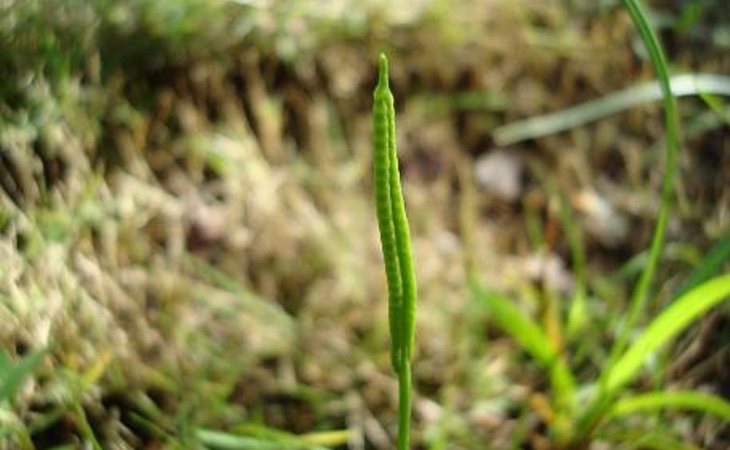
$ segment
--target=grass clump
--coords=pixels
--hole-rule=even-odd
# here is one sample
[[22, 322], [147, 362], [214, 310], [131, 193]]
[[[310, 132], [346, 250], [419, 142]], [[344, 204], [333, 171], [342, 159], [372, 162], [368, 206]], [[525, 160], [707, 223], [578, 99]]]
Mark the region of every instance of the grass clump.
[[[648, 51], [662, 90], [665, 116], [665, 162], [659, 211], [650, 248], [638, 281], [631, 297], [627, 313], [621, 322], [609, 356], [600, 369], [601, 376], [587, 382], [582, 390], [577, 388], [576, 375], [568, 368], [568, 358], [538, 322], [525, 315], [510, 300], [495, 292], [486, 289], [472, 279], [472, 287], [475, 297], [486, 304], [498, 325], [517, 341], [523, 349], [548, 370], [553, 396], [548, 422], [557, 449], [585, 449], [601, 433], [602, 427], [609, 419], [638, 412], [657, 411], [667, 407], [694, 409], [730, 421], [730, 402], [720, 397], [697, 391], [660, 391], [645, 393], [630, 393], [628, 387], [638, 376], [640, 368], [651, 354], [663, 347], [711, 308], [717, 305], [730, 295], [730, 274], [714, 276], [727, 258], [727, 242], [721, 241], [674, 299], [632, 342], [631, 336], [635, 334], [649, 298], [662, 253], [678, 169], [677, 164], [680, 142], [677, 106], [671, 89], [669, 71], [660, 45], [638, 1], [625, 0], [624, 4], [637, 28]], [[580, 305], [584, 300], [582, 247], [565, 202], [561, 201], [561, 215], [568, 234], [571, 250], [581, 286], [572, 306]], [[568, 329], [576, 319], [572, 313], [568, 319]], [[672, 442], [668, 437], [662, 436], [662, 443]]]

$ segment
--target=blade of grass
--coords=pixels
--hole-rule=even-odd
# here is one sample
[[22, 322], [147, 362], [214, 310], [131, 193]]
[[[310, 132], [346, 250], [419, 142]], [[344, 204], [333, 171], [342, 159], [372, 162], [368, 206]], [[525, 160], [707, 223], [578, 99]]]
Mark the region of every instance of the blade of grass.
[[338, 430], [314, 432], [296, 435], [288, 432], [273, 428], [257, 423], [245, 423], [232, 427], [229, 432], [238, 435], [261, 439], [278, 441], [304, 445], [331, 446], [338, 446], [347, 443], [350, 434], [349, 430]]
[[[672, 300], [676, 299], [716, 274], [721, 270], [724, 264], [730, 257], [730, 229], [712, 247], [705, 255], [692, 273], [672, 296]], [[654, 389], [659, 389], [664, 381], [664, 376], [670, 363], [671, 358], [669, 349], [664, 349], [658, 356], [658, 369], [653, 372], [654, 381]]]
[[691, 444], [680, 441], [670, 436], [668, 431], [655, 431], [648, 432], [645, 430], [615, 431], [608, 433], [602, 433], [598, 437], [601, 439], [623, 444], [620, 448], [624, 450], [699, 450], [699, 448]]
[[311, 445], [332, 446], [340, 446], [347, 443], [351, 434], [349, 430], [334, 430], [332, 431], [325, 431], [309, 433], [299, 436], [300, 441]]
[[215, 449], [230, 450], [273, 450], [281, 448], [279, 443], [245, 436], [241, 436], [212, 430], [203, 429], [199, 429], [197, 433], [198, 439], [207, 447]]
[[13, 366], [13, 362], [9, 355], [4, 350], [0, 349], [0, 380], [4, 379], [7, 373], [11, 371]]
[[730, 293], [730, 273], [714, 278], [694, 288], [680, 297], [654, 319], [643, 333], [606, 373], [605, 382], [605, 389], [609, 395], [615, 392], [632, 380], [647, 357], [674, 337], [708, 310], [723, 301]]
[[581, 231], [574, 217], [569, 203], [564, 193], [556, 189], [556, 195], [559, 201], [559, 215], [568, 243], [576, 283], [575, 290], [568, 314], [567, 323], [567, 332], [569, 336], [574, 337], [583, 330], [588, 318], [586, 305], [587, 291], [585, 251]]
[[69, 407], [74, 416], [76, 424], [81, 434], [86, 441], [85, 444], [95, 450], [104, 450], [104, 448], [101, 444], [96, 436], [93, 428], [91, 424], [88, 420], [88, 418], [82, 405], [78, 402], [75, 402]]
[[3, 373], [0, 373], [0, 401], [12, 399], [20, 388], [26, 379], [40, 363], [48, 352], [45, 348], [34, 352], [22, 358], [20, 362], [13, 366], [6, 354], [2, 357]]
[[326, 447], [305, 442], [297, 436], [290, 436], [266, 439], [262, 438], [240, 435], [207, 429], [202, 428], [197, 430], [197, 438], [205, 445], [212, 448], [224, 450], [327, 450]]
[[653, 392], [629, 397], [618, 400], [612, 408], [609, 414], [610, 417], [615, 417], [627, 415], [649, 410], [659, 410], [665, 408], [693, 409], [702, 412], [714, 415], [726, 420], [730, 422], [730, 403], [722, 398], [717, 396], [696, 391], [678, 391], [676, 392]]
[[701, 283], [705, 281], [720, 271], [725, 263], [730, 259], [730, 230], [728, 230], [713, 246], [690, 276], [674, 295], [675, 298], [679, 297]]
[[529, 354], [549, 370], [552, 385], [554, 390], [557, 410], [568, 415], [572, 408], [575, 390], [575, 384], [574, 377], [563, 358], [551, 347], [549, 338], [542, 330], [537, 323], [524, 314], [511, 302], [500, 294], [488, 290], [482, 286], [474, 279], [470, 279], [469, 284], [473, 295], [477, 300], [486, 304], [498, 326], [507, 333]]
[[19, 448], [23, 450], [34, 450], [35, 448], [32, 441], [30, 432], [27, 428], [22, 420], [10, 410], [0, 407], [0, 443], [7, 446], [1, 448]]
[[[646, 303], [661, 255], [664, 242], [666, 229], [672, 202], [674, 183], [678, 169], [677, 162], [679, 147], [679, 121], [676, 103], [671, 90], [667, 65], [662, 49], [648, 21], [637, 0], [624, 0], [624, 4], [630, 15], [650, 55], [651, 61], [658, 78], [663, 94], [665, 118], [665, 165], [663, 174], [659, 212], [646, 262], [633, 292], [627, 315], [619, 328], [617, 339], [612, 348], [607, 367], [611, 367], [627, 346], [631, 332], [635, 326]], [[602, 403], [605, 399], [597, 398], [597, 403]], [[605, 377], [601, 377], [601, 386], [605, 381]], [[611, 371], [604, 371], [605, 375]]]
[[549, 345], [549, 340], [537, 323], [526, 315], [509, 300], [500, 294], [489, 290], [480, 285], [472, 279], [470, 284], [474, 298], [486, 304], [494, 319], [500, 327], [507, 333], [529, 354], [543, 364], [552, 364], [556, 358], [555, 350]]
[[[518, 121], [494, 129], [494, 138], [499, 145], [504, 146], [569, 130], [633, 107], [645, 103], [653, 102], [662, 99], [663, 93], [661, 82], [651, 81], [634, 86], [579, 105], [555, 112]], [[712, 74], [683, 74], [671, 77], [669, 84], [674, 96], [700, 96], [711, 94], [722, 96], [730, 96], [730, 77]]]
[[550, 177], [541, 165], [534, 163], [529, 166], [535, 173], [550, 197], [558, 201], [558, 214], [568, 245], [576, 284], [575, 291], [568, 314], [566, 331], [569, 337], [575, 336], [585, 325], [587, 321], [586, 305], [585, 304], [587, 295], [586, 264], [585, 252], [581, 230], [573, 214], [570, 204], [565, 194]]
[[600, 380], [601, 384], [599, 393], [586, 410], [579, 421], [577, 436], [582, 439], [591, 432], [608, 412], [611, 407], [616, 394], [622, 387], [631, 382], [648, 356], [668, 342], [705, 312], [725, 299], [730, 293], [730, 273], [717, 277], [700, 285], [686, 293], [675, 301], [656, 318], [651, 323], [644, 332], [632, 345], [621, 358], [606, 370]]
[[700, 97], [715, 115], [723, 121], [726, 125], [730, 125], [730, 114], [724, 106], [724, 102], [719, 96], [712, 93], [704, 92], [699, 94]]
[[203, 259], [191, 253], [186, 253], [184, 257], [186, 262], [190, 264], [197, 275], [207, 283], [221, 288], [235, 295], [239, 298], [243, 305], [252, 309], [283, 325], [287, 328], [293, 328], [294, 322], [292, 318], [281, 306], [276, 303], [260, 297], [250, 290], [243, 286], [240, 282], [209, 263]]

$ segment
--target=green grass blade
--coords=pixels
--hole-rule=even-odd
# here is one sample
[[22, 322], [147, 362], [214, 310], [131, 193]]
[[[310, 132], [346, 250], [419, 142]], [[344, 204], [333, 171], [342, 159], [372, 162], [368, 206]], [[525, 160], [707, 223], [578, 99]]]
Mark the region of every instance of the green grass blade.
[[714, 114], [726, 125], [730, 125], [730, 114], [724, 106], [724, 100], [717, 95], [713, 93], [704, 92], [699, 95], [700, 97]]
[[550, 346], [548, 338], [537, 323], [522, 312], [509, 300], [500, 294], [489, 290], [472, 281], [471, 285], [474, 296], [480, 301], [486, 304], [495, 322], [519, 344], [530, 355], [542, 363], [551, 363], [556, 357], [554, 349]]
[[586, 303], [587, 295], [587, 287], [586, 264], [585, 249], [580, 228], [576, 221], [568, 200], [563, 192], [557, 191], [556, 195], [559, 200], [560, 208], [559, 215], [568, 242], [576, 285], [567, 320], [567, 334], [572, 337], [583, 330], [588, 320], [588, 316]]
[[[494, 138], [499, 145], [504, 146], [569, 130], [634, 107], [643, 104], [661, 100], [663, 95], [660, 83], [655, 81], [646, 82], [612, 93], [600, 98], [555, 112], [510, 123], [494, 129]], [[705, 99], [707, 95], [724, 96], [730, 96], [730, 77], [714, 74], [683, 74], [670, 77], [670, 84], [672, 92], [675, 97], [686, 96], [699, 96]], [[719, 112], [720, 116], [725, 117], [724, 113]], [[719, 111], [716, 107], [712, 110]]]
[[0, 349], [0, 380], [4, 379], [7, 373], [11, 371], [13, 366], [13, 362], [9, 355], [4, 350]]
[[511, 302], [502, 295], [480, 286], [477, 280], [469, 280], [471, 291], [476, 299], [486, 304], [493, 318], [500, 328], [508, 334], [529, 354], [550, 371], [551, 382], [555, 391], [556, 400], [562, 408], [570, 408], [575, 390], [575, 382], [572, 374], [563, 359], [550, 344], [550, 340], [537, 323], [524, 314]]
[[567, 323], [567, 337], [574, 337], [587, 323], [587, 309], [586, 305], [587, 291], [586, 260], [584, 243], [580, 227], [575, 218], [569, 201], [565, 194], [557, 185], [542, 166], [537, 164], [529, 165], [537, 175], [550, 198], [558, 200], [558, 215], [569, 249], [575, 281], [575, 291], [568, 314]]
[[350, 436], [350, 430], [342, 430], [320, 431], [301, 434], [295, 434], [266, 426], [258, 423], [245, 423], [234, 427], [229, 433], [232, 432], [239, 436], [245, 436], [270, 441], [274, 441], [288, 443], [293, 445], [330, 447], [343, 445], [347, 443]]
[[94, 450], [104, 450], [104, 448], [99, 441], [93, 427], [89, 421], [86, 413], [80, 402], [74, 402], [70, 409], [74, 416], [76, 424], [82, 436], [85, 440], [86, 448], [91, 448]]
[[730, 293], [730, 273], [717, 277], [698, 286], [683, 295], [674, 302], [656, 318], [651, 323], [644, 332], [612, 367], [607, 373], [605, 388], [609, 395], [631, 381], [636, 375], [639, 369], [647, 357], [674, 337], [708, 310], [723, 301]]
[[209, 448], [223, 450], [328, 450], [326, 447], [305, 442], [305, 437], [290, 435], [283, 433], [279, 435], [265, 438], [261, 437], [247, 436], [201, 428], [196, 430], [196, 435], [199, 441]]
[[676, 392], [654, 392], [633, 396], [618, 400], [610, 411], [609, 416], [614, 417], [633, 414], [638, 412], [659, 410], [665, 408], [688, 409], [692, 409], [717, 416], [730, 422], [730, 402], [722, 398], [715, 395], [694, 391], [678, 391]]
[[230, 450], [273, 450], [281, 448], [281, 444], [276, 442], [245, 436], [241, 436], [228, 433], [204, 429], [197, 430], [197, 437], [203, 445], [211, 449]]
[[240, 300], [241, 304], [252, 311], [257, 313], [268, 320], [274, 321], [288, 331], [294, 328], [295, 324], [293, 319], [279, 304], [261, 297], [255, 293], [248, 289], [237, 280], [203, 259], [191, 253], [186, 253], [184, 256], [186, 262], [190, 264], [196, 275], [200, 277], [204, 282], [222, 289], [235, 295]]
[[659, 212], [647, 260], [638, 282], [633, 292], [627, 315], [611, 353], [610, 362], [614, 361], [627, 345], [629, 336], [637, 322], [646, 303], [661, 255], [664, 242], [666, 229], [672, 202], [674, 183], [678, 169], [677, 164], [677, 159], [679, 151], [679, 122], [677, 108], [670, 84], [667, 64], [659, 42], [637, 0], [624, 0], [624, 4], [638, 30], [649, 53], [663, 93], [665, 120], [665, 165], [663, 174]]
[[717, 242], [713, 246], [690, 276], [674, 295], [675, 297], [679, 297], [701, 283], [707, 280], [721, 270], [723, 266], [730, 258], [730, 230], [728, 230], [722, 238]]
[[623, 450], [701, 450], [692, 444], [681, 441], [669, 435], [669, 432], [664, 430], [647, 432], [647, 430], [628, 430], [626, 431], [614, 431], [597, 434], [597, 437], [602, 440], [623, 444], [620, 448]]
[[40, 363], [48, 352], [44, 349], [32, 353], [26, 356], [14, 366], [9, 367], [8, 358], [4, 356], [3, 361], [4, 368], [3, 373], [0, 373], [0, 401], [9, 400], [16, 395], [22, 384], [31, 374]]

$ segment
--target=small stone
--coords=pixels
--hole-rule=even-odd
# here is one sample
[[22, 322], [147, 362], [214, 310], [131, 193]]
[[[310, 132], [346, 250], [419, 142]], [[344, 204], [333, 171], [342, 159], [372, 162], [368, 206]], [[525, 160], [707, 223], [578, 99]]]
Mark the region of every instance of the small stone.
[[488, 192], [505, 201], [512, 202], [518, 199], [522, 191], [522, 182], [523, 162], [512, 152], [504, 150], [495, 150], [479, 158], [476, 163], [475, 168], [475, 175], [478, 185]]
[[627, 218], [622, 215], [614, 207], [609, 200], [594, 191], [588, 190], [584, 190], [574, 196], [573, 201], [575, 208], [583, 214], [585, 218], [585, 226], [588, 231], [598, 238], [604, 244], [609, 245], [613, 245], [623, 240], [628, 236], [629, 230], [629, 224]]

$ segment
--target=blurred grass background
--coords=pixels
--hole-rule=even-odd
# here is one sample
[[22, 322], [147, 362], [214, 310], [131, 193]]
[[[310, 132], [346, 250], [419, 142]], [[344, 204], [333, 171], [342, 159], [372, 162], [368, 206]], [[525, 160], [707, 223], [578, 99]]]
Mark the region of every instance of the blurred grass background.
[[[624, 305], [622, 300], [641, 266], [657, 209], [661, 171], [662, 115], [658, 104], [648, 103], [561, 133], [501, 146], [494, 133], [505, 124], [599, 98], [654, 78], [646, 56], [621, 2], [412, 0], [393, 5], [381, 0], [319, 2], [271, 0], [1, 0], [0, 17], [0, 342], [13, 361], [44, 347], [49, 352], [11, 402], [0, 405], [0, 448], [309, 448], [392, 449], [396, 385], [389, 366], [386, 297], [371, 195], [370, 111], [377, 53], [390, 54], [405, 195], [412, 229], [420, 296], [415, 364], [414, 445], [427, 449], [549, 448], [540, 406], [546, 376], [491, 325], [485, 310], [468, 295], [465, 266], [475, 267], [484, 281], [519, 298], [523, 308], [541, 313], [545, 295], [567, 300], [575, 288], [575, 268], [550, 182], [565, 194], [585, 235], [589, 325], [568, 344], [586, 379], [595, 378]], [[660, 309], [709, 247], [730, 230], [730, 116], [723, 97], [709, 93], [680, 101], [684, 135], [676, 213], [671, 217], [655, 309]], [[648, 2], [675, 73], [730, 74], [730, 12], [724, 0]], [[649, 367], [673, 386], [698, 387], [730, 395], [730, 312], [726, 306], [710, 315]], [[669, 413], [656, 417], [635, 417], [614, 423], [615, 433], [664, 433], [687, 442], [687, 448], [726, 449], [730, 443], [730, 427], [706, 416]], [[235, 434], [252, 438], [228, 447], [224, 441]], [[629, 437], [625, 448], [654, 448]]]

